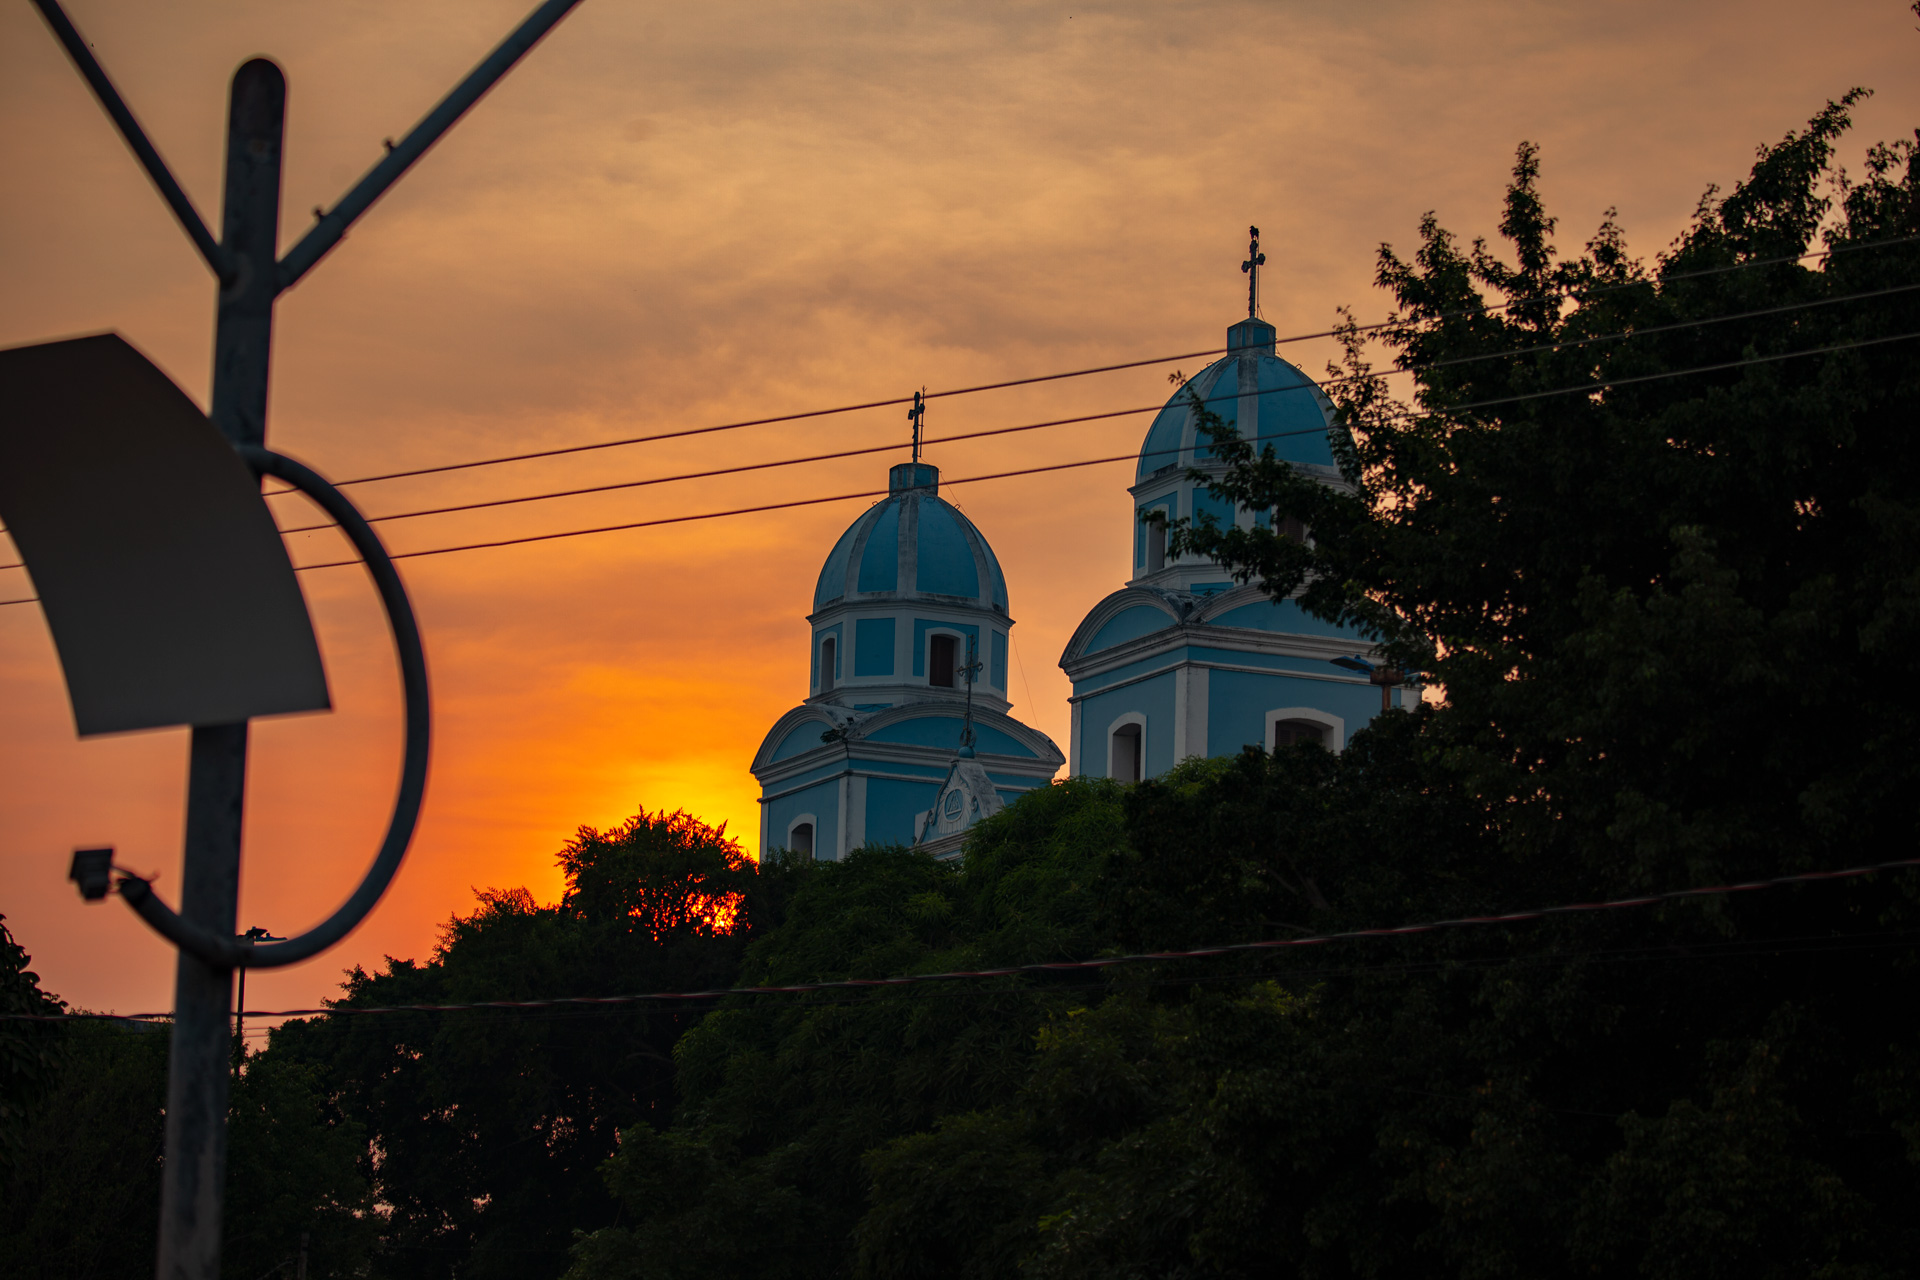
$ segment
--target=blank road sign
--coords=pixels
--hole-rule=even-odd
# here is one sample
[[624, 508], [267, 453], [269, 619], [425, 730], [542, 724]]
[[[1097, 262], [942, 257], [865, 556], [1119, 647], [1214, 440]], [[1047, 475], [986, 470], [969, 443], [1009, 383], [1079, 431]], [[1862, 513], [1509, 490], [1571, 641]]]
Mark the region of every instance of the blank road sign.
[[256, 716], [329, 709], [325, 675], [303, 596], [255, 476], [206, 416], [161, 370], [117, 335], [108, 334], [0, 351], [0, 515], [32, 577], [61, 659], [78, 732], [87, 735], [165, 726], [233, 723]]

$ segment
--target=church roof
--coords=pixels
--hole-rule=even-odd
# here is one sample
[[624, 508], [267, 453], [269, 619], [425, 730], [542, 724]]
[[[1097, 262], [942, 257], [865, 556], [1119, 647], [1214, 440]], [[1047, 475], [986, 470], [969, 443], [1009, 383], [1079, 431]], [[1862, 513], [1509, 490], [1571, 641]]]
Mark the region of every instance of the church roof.
[[857, 518], [836, 543], [821, 570], [813, 600], [815, 613], [835, 602], [898, 598], [932, 597], [975, 604], [1004, 615], [1010, 610], [1003, 572], [989, 544], [962, 512], [938, 496], [938, 469], [925, 463], [907, 463], [890, 469], [890, 495]]
[[1331, 467], [1335, 462], [1326, 431], [1332, 422], [1332, 406], [1314, 382], [1293, 365], [1275, 354], [1275, 329], [1264, 321], [1248, 318], [1228, 330], [1228, 354], [1201, 371], [1171, 397], [1148, 430], [1138, 463], [1137, 482], [1162, 473], [1181, 472], [1212, 455], [1206, 436], [1196, 433], [1191, 395], [1197, 395], [1213, 413], [1247, 433], [1244, 422], [1257, 422], [1256, 448], [1269, 443], [1279, 458], [1290, 462]]

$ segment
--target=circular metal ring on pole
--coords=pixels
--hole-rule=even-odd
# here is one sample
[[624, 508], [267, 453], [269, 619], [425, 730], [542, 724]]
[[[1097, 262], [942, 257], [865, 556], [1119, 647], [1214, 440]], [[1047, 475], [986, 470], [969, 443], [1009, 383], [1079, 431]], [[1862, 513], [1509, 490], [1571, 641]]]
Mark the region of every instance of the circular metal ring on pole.
[[120, 881], [120, 893], [155, 930], [208, 963], [229, 968], [270, 968], [304, 961], [333, 945], [359, 924], [383, 894], [397, 872], [415, 829], [424, 793], [430, 745], [430, 702], [424, 652], [411, 604], [397, 572], [380, 539], [356, 507], [329, 482], [301, 462], [259, 446], [237, 444], [236, 449], [257, 473], [282, 479], [313, 499], [339, 526], [362, 557], [386, 611], [397, 650], [403, 689], [405, 733], [400, 784], [386, 835], [372, 866], [349, 898], [321, 924], [286, 941], [256, 946], [216, 935], [190, 923], [159, 899], [145, 880], [128, 876]]

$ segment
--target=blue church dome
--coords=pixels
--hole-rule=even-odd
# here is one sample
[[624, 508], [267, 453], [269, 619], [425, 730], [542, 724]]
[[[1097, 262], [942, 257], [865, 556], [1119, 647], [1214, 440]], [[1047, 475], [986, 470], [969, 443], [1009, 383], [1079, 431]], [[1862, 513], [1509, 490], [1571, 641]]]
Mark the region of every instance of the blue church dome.
[[962, 512], [938, 496], [938, 468], [924, 463], [906, 463], [890, 469], [890, 495], [863, 513], [836, 542], [819, 575], [813, 602], [815, 613], [840, 600], [851, 602], [889, 598], [933, 598], [990, 609], [1003, 615], [1010, 611], [1003, 570], [988, 543]]
[[1141, 483], [1156, 475], [1182, 472], [1213, 455], [1206, 436], [1197, 433], [1190, 393], [1198, 396], [1211, 411], [1249, 436], [1247, 424], [1253, 423], [1256, 449], [1270, 444], [1279, 458], [1292, 463], [1330, 467], [1336, 465], [1327, 434], [1333, 422], [1332, 405], [1314, 382], [1293, 365], [1275, 354], [1275, 329], [1264, 321], [1248, 318], [1228, 330], [1228, 355], [1206, 367], [1170, 398], [1149, 429], [1139, 459], [1136, 481]]

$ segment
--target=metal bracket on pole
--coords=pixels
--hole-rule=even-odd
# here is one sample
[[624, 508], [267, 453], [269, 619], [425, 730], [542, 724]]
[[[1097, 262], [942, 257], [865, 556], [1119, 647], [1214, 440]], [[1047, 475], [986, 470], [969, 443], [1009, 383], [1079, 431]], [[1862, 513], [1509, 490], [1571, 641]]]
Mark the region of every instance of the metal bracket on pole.
[[[340, 909], [314, 929], [288, 941], [244, 949], [234, 936], [250, 715], [325, 706], [324, 675], [302, 682], [270, 669], [283, 657], [274, 646], [227, 634], [204, 618], [173, 628], [176, 636], [201, 637], [212, 654], [180, 650], [144, 664], [173, 676], [167, 697], [140, 699], [126, 664], [98, 660], [113, 644], [102, 642], [62, 652], [81, 730], [88, 733], [90, 698], [141, 724], [97, 722], [97, 732], [182, 721], [167, 701], [228, 708], [216, 720], [193, 715], [181, 901], [177, 912], [159, 900], [144, 879], [122, 876], [120, 891], [143, 917], [179, 947], [169, 1077], [157, 1271], [162, 1280], [215, 1280], [220, 1270], [232, 981], [235, 969], [294, 963], [337, 943], [370, 910], [393, 878], [417, 820], [424, 786], [428, 738], [425, 666], [417, 626], [392, 563], [361, 515], [314, 471], [264, 448], [274, 302], [340, 241], [346, 230], [580, 0], [545, 0], [282, 258], [276, 257], [286, 85], [279, 68], [260, 58], [245, 63], [233, 77], [220, 238], [217, 242], [57, 0], [32, 0], [203, 258], [219, 278], [210, 419], [255, 470], [292, 482], [329, 512], [358, 547], [382, 596], [400, 654], [408, 723], [401, 786], [385, 840], [365, 878]], [[44, 544], [74, 569], [67, 579], [130, 582], [133, 596], [143, 587], [95, 531], [74, 556], [71, 532]], [[74, 635], [100, 635], [99, 621], [124, 603], [100, 591], [72, 590], [61, 604], [39, 583], [58, 642], [63, 611]], [[102, 860], [97, 849], [75, 861], [74, 876], [88, 897], [99, 888]], [[17, 449], [47, 453], [49, 435], [19, 432]], [[265, 532], [294, 597], [285, 555], [269, 520]], [[272, 610], [252, 610], [255, 623], [271, 632]], [[228, 688], [241, 673], [253, 679], [252, 691]], [[89, 692], [75, 683], [76, 669], [93, 676]], [[254, 479], [247, 497], [265, 515]], [[233, 605], [232, 617], [250, 618], [249, 608]]]
[[277, 290], [292, 288], [343, 236], [348, 228], [561, 19], [578, 4], [580, 0], [546, 0], [397, 144], [335, 204], [279, 263]]
[[56, 0], [31, 0], [83, 76], [187, 234], [217, 277], [227, 278], [231, 269], [227, 254], [214, 239], [193, 204], [165, 164], [82, 37]]
[[214, 933], [183, 918], [153, 893], [148, 880], [124, 874], [117, 883], [120, 894], [146, 922], [178, 946], [214, 966], [226, 968], [271, 968], [303, 961], [336, 943], [355, 927], [376, 904], [397, 871], [414, 831], [424, 794], [430, 747], [430, 703], [424, 651], [410, 602], [391, 559], [366, 519], [337, 489], [304, 464], [260, 446], [241, 446], [239, 452], [258, 472], [284, 480], [314, 499], [338, 524], [362, 556], [383, 602], [395, 642], [402, 679], [406, 729], [400, 785], [386, 834], [374, 862], [353, 894], [320, 925], [285, 941], [257, 944]]

